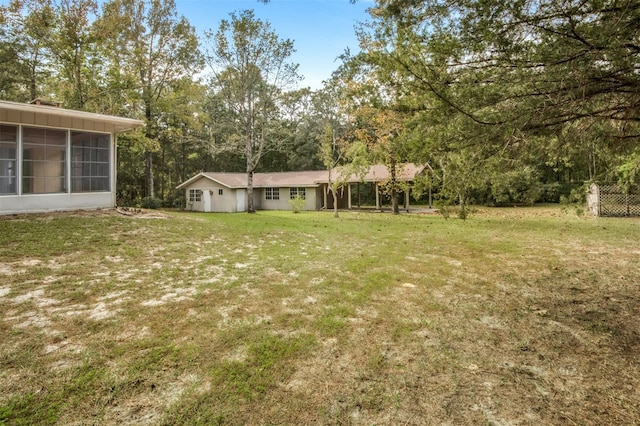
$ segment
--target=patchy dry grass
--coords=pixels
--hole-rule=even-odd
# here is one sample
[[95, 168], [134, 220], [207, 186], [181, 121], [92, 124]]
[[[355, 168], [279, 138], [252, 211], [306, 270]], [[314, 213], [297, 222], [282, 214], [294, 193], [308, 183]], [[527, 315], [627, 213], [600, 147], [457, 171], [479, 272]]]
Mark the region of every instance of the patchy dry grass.
[[466, 222], [434, 216], [344, 213], [337, 221], [328, 213], [261, 212], [255, 215], [177, 214], [126, 217], [112, 212], [1, 217], [0, 227], [0, 424], [629, 424], [640, 423], [640, 247], [640, 221], [633, 219], [587, 219], [574, 217], [556, 208], [484, 209]]

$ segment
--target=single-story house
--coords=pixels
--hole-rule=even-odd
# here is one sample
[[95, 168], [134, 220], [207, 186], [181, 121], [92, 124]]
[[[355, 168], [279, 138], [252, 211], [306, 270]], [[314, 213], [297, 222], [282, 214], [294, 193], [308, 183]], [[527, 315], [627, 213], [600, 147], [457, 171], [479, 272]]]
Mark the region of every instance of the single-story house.
[[[253, 179], [254, 209], [259, 210], [290, 210], [289, 200], [297, 196], [305, 199], [304, 210], [333, 209], [333, 200], [329, 192], [329, 172], [325, 170], [315, 171], [261, 173], [255, 173]], [[189, 179], [176, 188], [185, 190], [187, 210], [206, 212], [243, 212], [247, 210], [247, 173], [202, 172]], [[352, 185], [362, 182], [377, 186], [387, 181], [391, 175], [385, 165], [373, 165], [363, 177], [352, 175], [347, 179], [347, 184], [338, 201], [339, 207], [352, 209]], [[407, 163], [398, 166], [396, 178], [400, 181], [412, 181], [424, 170], [423, 166]], [[404, 207], [409, 207], [409, 194], [405, 193]], [[376, 207], [380, 206], [379, 191], [376, 191]], [[332, 174], [334, 180], [340, 171], [333, 169]]]
[[37, 100], [29, 104], [0, 101], [0, 214], [7, 214], [86, 209], [113, 208], [116, 204], [116, 164], [117, 134], [143, 126], [143, 121], [106, 115], [63, 109], [59, 103]]

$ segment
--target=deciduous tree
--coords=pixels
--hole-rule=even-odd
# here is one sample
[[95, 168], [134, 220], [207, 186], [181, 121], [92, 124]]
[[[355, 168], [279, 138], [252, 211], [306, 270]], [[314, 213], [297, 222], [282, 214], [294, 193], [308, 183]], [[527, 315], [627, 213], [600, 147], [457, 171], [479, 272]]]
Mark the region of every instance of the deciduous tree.
[[232, 14], [229, 20], [222, 20], [217, 32], [208, 31], [208, 62], [213, 73], [212, 84], [215, 92], [220, 95], [232, 115], [236, 137], [232, 136], [224, 142], [230, 150], [237, 151], [242, 150], [246, 160], [248, 212], [255, 212], [253, 196], [253, 175], [263, 155], [276, 141], [273, 134], [274, 124], [277, 120], [283, 90], [299, 82], [298, 65], [288, 62], [294, 50], [292, 40], [280, 40], [269, 23], [257, 19], [251, 9]]
[[103, 30], [112, 35], [113, 48], [108, 59], [112, 65], [108, 71], [110, 81], [116, 82], [118, 90], [123, 90], [127, 93], [126, 98], [139, 112], [146, 122], [144, 144], [147, 188], [146, 196], [153, 198], [156, 194], [154, 178], [153, 160], [160, 147], [158, 141], [164, 125], [162, 118], [168, 108], [181, 108], [183, 106], [162, 102], [172, 89], [172, 85], [184, 78], [192, 78], [201, 68], [202, 60], [194, 27], [183, 17], [178, 15], [174, 0], [112, 0], [104, 5], [102, 19], [98, 24]]

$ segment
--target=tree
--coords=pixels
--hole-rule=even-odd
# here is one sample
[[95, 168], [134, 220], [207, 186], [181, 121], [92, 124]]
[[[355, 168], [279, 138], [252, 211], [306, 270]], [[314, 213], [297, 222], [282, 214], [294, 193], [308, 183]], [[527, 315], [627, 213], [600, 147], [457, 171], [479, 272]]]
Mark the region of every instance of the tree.
[[[416, 162], [433, 164], [436, 171], [449, 178], [438, 181], [445, 186], [438, 194], [453, 196], [464, 206], [468, 200], [493, 198], [530, 199], [537, 194], [546, 198], [545, 190], [554, 180], [561, 186], [575, 186], [587, 179], [612, 178], [617, 164], [634, 149], [630, 142], [640, 139], [639, 94], [640, 45], [637, 34], [640, 6], [631, 0], [592, 2], [567, 1], [513, 2], [459, 0], [379, 0], [371, 12], [374, 21], [360, 27], [359, 34], [364, 51], [357, 59], [368, 66], [392, 91], [386, 93], [391, 108], [405, 115], [404, 127], [411, 159]], [[523, 183], [541, 190], [509, 191]], [[462, 180], [449, 179], [457, 169]]]
[[[52, 6], [55, 17], [47, 43], [54, 59], [52, 65], [57, 70], [58, 82], [57, 94], [65, 101], [65, 105], [72, 109], [85, 110], [88, 102], [97, 97], [96, 82], [95, 76], [101, 72], [99, 62], [96, 53], [96, 48], [101, 44], [100, 35], [91, 24], [97, 12], [97, 2], [93, 0], [60, 0], [59, 4]], [[92, 91], [90, 86], [94, 86]]]
[[184, 78], [192, 78], [200, 68], [202, 61], [195, 30], [183, 16], [178, 16], [174, 0], [112, 0], [104, 5], [101, 20], [97, 24], [110, 42], [109, 50], [104, 52], [111, 65], [108, 71], [108, 77], [118, 91], [124, 91], [127, 100], [139, 110], [135, 113], [127, 115], [141, 115], [146, 121], [144, 138], [137, 140], [144, 144], [144, 156], [147, 186], [146, 196], [152, 198], [156, 195], [153, 160], [160, 147], [158, 141], [163, 126], [162, 121], [163, 109], [172, 108], [179, 109], [183, 106], [161, 102], [171, 90], [172, 85]]
[[356, 129], [356, 137], [368, 146], [371, 158], [377, 163], [382, 163], [386, 165], [390, 176], [383, 186], [383, 191], [390, 196], [392, 214], [399, 214], [398, 194], [403, 190], [407, 190], [400, 182], [398, 174], [398, 165], [401, 161], [404, 124], [403, 119], [398, 112], [388, 109], [364, 106], [357, 109], [356, 113], [359, 123], [358, 129]]
[[338, 191], [346, 186], [350, 184], [351, 177], [355, 175], [361, 179], [367, 173], [369, 166], [367, 147], [362, 141], [354, 141], [350, 142], [345, 138], [340, 139], [336, 137], [336, 130], [327, 124], [319, 150], [319, 155], [327, 170], [328, 174], [328, 190], [332, 196], [333, 201], [334, 217], [339, 218], [338, 205]]
[[392, 56], [397, 69], [413, 79], [415, 88], [429, 91], [453, 108], [479, 124], [492, 125], [514, 123], [523, 130], [557, 129], [566, 123], [587, 119], [612, 120], [631, 127], [622, 130], [621, 137], [637, 139], [640, 135], [635, 125], [640, 119], [637, 111], [640, 61], [640, 45], [637, 33], [637, 23], [640, 18], [640, 5], [632, 0], [589, 2], [576, 1], [504, 2], [493, 0], [483, 2], [469, 1], [431, 1], [392, 0], [382, 2], [374, 12], [379, 24], [374, 36], [378, 43], [393, 48]]
[[2, 25], [0, 32], [0, 53], [5, 60], [0, 71], [0, 88], [5, 98], [20, 101], [29, 101], [39, 97], [44, 93], [48, 93], [47, 88], [49, 77], [53, 73], [51, 60], [50, 39], [51, 31], [54, 25], [55, 15], [51, 2], [47, 0], [40, 1], [34, 0], [11, 0], [7, 6], [0, 6], [0, 21]]
[[246, 10], [238, 13], [232, 13], [229, 20], [222, 20], [217, 31], [207, 33], [209, 44], [207, 59], [213, 73], [212, 82], [215, 92], [221, 96], [234, 119], [236, 137], [231, 137], [225, 142], [227, 149], [235, 151], [242, 149], [246, 160], [248, 212], [255, 212], [253, 196], [253, 175], [265, 151], [277, 141], [273, 139], [273, 123], [278, 113], [283, 89], [291, 86], [299, 80], [297, 64], [288, 63], [288, 59], [294, 51], [292, 40], [280, 40], [268, 23], [255, 18], [253, 11]]
[[398, 90], [394, 75], [388, 73], [383, 67], [377, 66], [374, 50], [353, 57], [345, 56], [344, 66], [335, 73], [335, 77], [343, 80], [345, 88], [341, 96], [350, 103], [345, 109], [350, 114], [355, 139], [367, 145], [371, 162], [384, 164], [389, 171], [390, 177], [382, 186], [383, 191], [390, 196], [392, 214], [399, 214], [398, 194], [409, 189], [398, 180], [399, 164], [405, 160], [404, 145], [406, 141], [405, 132], [406, 114], [403, 110], [404, 94]]

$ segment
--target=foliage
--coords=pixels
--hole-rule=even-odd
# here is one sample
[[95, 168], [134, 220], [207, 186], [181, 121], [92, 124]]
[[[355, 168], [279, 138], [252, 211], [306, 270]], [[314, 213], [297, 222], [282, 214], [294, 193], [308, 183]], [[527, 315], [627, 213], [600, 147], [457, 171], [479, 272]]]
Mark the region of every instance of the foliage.
[[332, 201], [335, 219], [339, 217], [338, 208], [338, 191], [351, 184], [351, 180], [354, 176], [361, 179], [365, 175], [369, 168], [368, 152], [365, 144], [360, 141], [354, 141], [349, 143], [344, 139], [337, 139], [335, 130], [329, 124], [325, 128], [324, 138], [320, 144], [319, 155], [323, 162], [327, 171], [327, 187], [332, 196]]
[[625, 159], [625, 160], [616, 170], [618, 177], [618, 183], [622, 185], [628, 193], [640, 184], [640, 151], [635, 151]]
[[291, 208], [294, 213], [299, 213], [304, 207], [306, 203], [306, 199], [300, 195], [298, 194], [288, 200], [289, 204]]
[[[352, 79], [352, 85], [361, 83], [369, 75], [375, 75], [375, 83], [362, 93], [375, 94], [380, 99], [374, 106], [386, 105], [404, 116], [401, 125], [408, 142], [408, 156], [413, 162], [432, 165], [434, 171], [445, 178], [439, 181], [441, 196], [454, 197], [463, 207], [468, 201], [511, 202], [532, 202], [544, 196], [544, 188], [554, 184], [576, 188], [587, 180], [615, 180], [613, 171], [622, 163], [640, 136], [637, 112], [640, 50], [634, 25], [640, 13], [638, 2], [562, 2], [434, 1], [391, 0], [378, 2], [371, 12], [373, 21], [361, 25], [359, 32], [363, 53], [347, 59], [347, 68], [363, 70]], [[511, 180], [518, 188], [507, 192]]]
[[147, 209], [158, 209], [162, 207], [162, 201], [154, 197], [146, 197], [141, 200], [140, 207]]
[[[138, 165], [137, 169], [138, 173], [144, 170], [146, 175], [146, 197], [156, 197], [154, 164], [160, 145], [158, 141], [163, 140], [165, 145], [173, 140], [173, 130], [171, 126], [178, 123], [166, 121], [178, 114], [188, 114], [190, 109], [184, 107], [190, 103], [181, 104], [170, 101], [172, 92], [184, 87], [180, 82], [191, 78], [200, 69], [202, 62], [195, 30], [184, 17], [178, 17], [174, 0], [112, 0], [103, 5], [104, 13], [96, 25], [109, 39], [102, 54], [109, 60], [109, 75], [118, 90], [123, 90], [122, 96], [131, 103], [137, 114], [145, 118], [145, 137], [157, 143], [145, 147], [143, 156], [136, 158]], [[186, 91], [181, 91], [178, 97], [185, 95]], [[122, 69], [129, 71], [123, 76]]]
[[[589, 2], [545, 0], [538, 2], [380, 0], [370, 9], [371, 19], [357, 28], [363, 50], [354, 56], [345, 51], [341, 64], [322, 90], [297, 89], [297, 65], [290, 62], [294, 42], [279, 39], [268, 22], [259, 21], [251, 11], [236, 12], [202, 38], [206, 53], [203, 57], [194, 28], [177, 12], [174, 0], [11, 0], [0, 6], [0, 98], [25, 102], [37, 97], [54, 97], [70, 108], [145, 119], [144, 133], [120, 136], [118, 202], [134, 205], [146, 197], [159, 197], [167, 205], [179, 205], [183, 196], [175, 186], [201, 170], [240, 171], [278, 171], [327, 168], [319, 149], [331, 128], [331, 138], [344, 151], [357, 140], [367, 145], [366, 161], [383, 163], [393, 171], [402, 161], [428, 165], [429, 175], [412, 194], [431, 193], [442, 201], [466, 207], [469, 203], [508, 204], [558, 200], [587, 181], [636, 185], [637, 143], [640, 137], [638, 107], [640, 50], [636, 32], [640, 6], [632, 0]], [[382, 187], [394, 201], [403, 187], [393, 178]], [[212, 74], [206, 86], [199, 81], [205, 55]], [[354, 160], [343, 155], [337, 165], [344, 167]]]
[[26, 102], [41, 96], [49, 87], [49, 79], [53, 71], [53, 65], [51, 59], [50, 39], [48, 30], [52, 27], [55, 19], [53, 7], [50, 1], [41, 2], [33, 0], [24, 1], [16, 0], [11, 0], [8, 5], [0, 5], [0, 20], [2, 24], [0, 46], [3, 62], [0, 86], [3, 98]]

